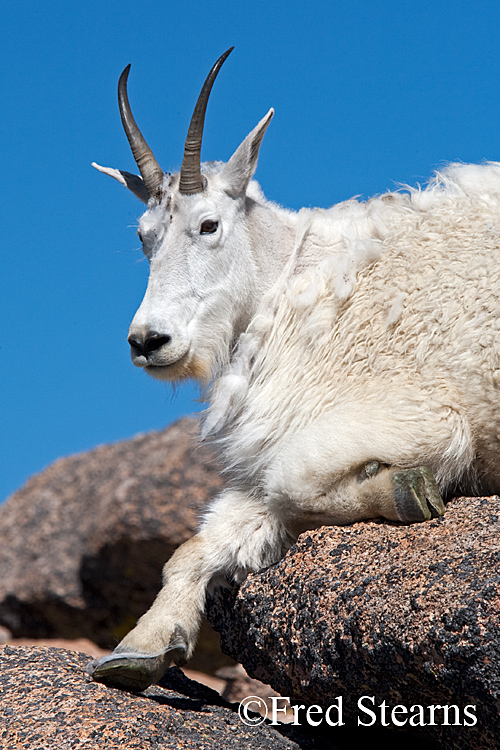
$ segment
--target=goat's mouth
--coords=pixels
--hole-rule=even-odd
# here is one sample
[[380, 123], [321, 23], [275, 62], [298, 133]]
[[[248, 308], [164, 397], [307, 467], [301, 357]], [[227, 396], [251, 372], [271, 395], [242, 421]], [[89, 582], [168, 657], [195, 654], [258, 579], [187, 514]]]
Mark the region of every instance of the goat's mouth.
[[181, 381], [189, 379], [199, 380], [200, 382], [205, 383], [209, 381], [211, 373], [210, 367], [202, 360], [195, 356], [194, 357], [189, 349], [184, 355], [174, 362], [167, 364], [157, 364], [153, 362], [149, 362], [143, 365], [144, 369], [148, 374], [157, 379], [167, 381]]
[[190, 349], [188, 348], [182, 355], [173, 361], [163, 362], [161, 356], [140, 357], [140, 362], [133, 358], [133, 362], [138, 366], [143, 368], [148, 374], [156, 378], [168, 380], [178, 379], [179, 375], [177, 374], [184, 370], [190, 358]]

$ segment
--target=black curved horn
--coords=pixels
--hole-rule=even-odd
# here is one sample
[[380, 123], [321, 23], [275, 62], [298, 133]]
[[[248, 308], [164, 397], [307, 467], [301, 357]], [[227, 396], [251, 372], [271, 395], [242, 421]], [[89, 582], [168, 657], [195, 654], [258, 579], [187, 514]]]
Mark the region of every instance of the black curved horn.
[[132, 152], [147, 190], [149, 196], [158, 195], [163, 181], [164, 173], [146, 142], [132, 114], [128, 98], [127, 89], [127, 81], [130, 69], [130, 64], [123, 70], [118, 83], [118, 98], [121, 117], [124, 129], [131, 147]]
[[199, 96], [193, 113], [185, 143], [184, 155], [180, 174], [179, 191], [184, 194], [192, 194], [200, 192], [204, 189], [201, 173], [201, 148], [205, 114], [209, 96], [214, 82], [223, 63], [235, 47], [231, 47], [219, 58], [212, 68], [206, 79]]

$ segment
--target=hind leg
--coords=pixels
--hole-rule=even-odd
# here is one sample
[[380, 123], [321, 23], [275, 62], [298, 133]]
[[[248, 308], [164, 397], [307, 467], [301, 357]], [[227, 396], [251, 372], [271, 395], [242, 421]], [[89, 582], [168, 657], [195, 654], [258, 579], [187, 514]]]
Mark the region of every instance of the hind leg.
[[428, 468], [423, 466], [412, 469], [399, 469], [392, 467], [385, 467], [375, 460], [366, 464], [356, 478], [358, 487], [354, 487], [354, 492], [359, 495], [359, 502], [370, 512], [377, 512], [384, 517], [393, 520], [397, 520], [406, 523], [420, 522], [441, 516], [446, 510], [436, 481], [432, 473]]
[[[341, 525], [380, 517], [408, 524], [420, 522], [443, 515], [445, 508], [436, 480], [429, 469], [422, 466], [410, 469], [391, 467], [374, 460], [345, 475], [325, 491], [312, 491], [311, 482], [301, 492], [289, 486], [285, 495], [282, 489], [269, 495], [268, 502], [271, 509], [295, 536], [306, 530], [323, 525]], [[296, 484], [290, 476], [291, 483]]]
[[376, 388], [378, 400], [373, 404], [364, 404], [362, 400], [342, 402], [339, 406], [323, 414], [301, 430], [290, 432], [281, 440], [279, 452], [267, 471], [265, 485], [270, 504], [274, 512], [291, 528], [298, 531], [324, 524], [345, 524], [376, 517], [382, 517], [407, 523], [422, 521], [444, 513], [444, 507], [440, 494], [470, 467], [475, 453], [468, 421], [459, 406], [452, 407], [453, 399], [446, 390], [435, 393], [432, 401], [418, 390], [393, 390]]

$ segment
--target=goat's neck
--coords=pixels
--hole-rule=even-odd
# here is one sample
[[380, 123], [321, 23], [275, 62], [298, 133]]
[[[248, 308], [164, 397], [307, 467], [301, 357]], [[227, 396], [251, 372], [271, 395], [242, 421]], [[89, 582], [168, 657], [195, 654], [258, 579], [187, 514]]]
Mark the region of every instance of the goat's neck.
[[257, 202], [247, 197], [246, 212], [246, 220], [248, 237], [250, 246], [249, 250], [253, 260], [253, 274], [249, 282], [247, 298], [240, 307], [239, 314], [233, 324], [233, 335], [229, 350], [235, 352], [240, 334], [246, 331], [264, 296], [274, 286], [293, 250], [295, 237], [295, 214], [268, 203]]
[[296, 215], [271, 204], [260, 204], [252, 201], [247, 206], [247, 222], [253, 256], [257, 267], [257, 275], [256, 282], [258, 287], [255, 297], [255, 308], [264, 295], [273, 285], [282, 271], [293, 250], [295, 235], [295, 219]]

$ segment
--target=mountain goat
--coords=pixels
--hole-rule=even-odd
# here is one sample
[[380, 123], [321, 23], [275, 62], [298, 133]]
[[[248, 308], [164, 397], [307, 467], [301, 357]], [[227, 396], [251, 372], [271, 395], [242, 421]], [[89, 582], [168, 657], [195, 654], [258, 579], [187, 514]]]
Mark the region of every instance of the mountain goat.
[[138, 691], [159, 678], [171, 662], [181, 663], [192, 654], [209, 583], [221, 577], [242, 580], [246, 574], [276, 562], [303, 531], [324, 524], [347, 524], [374, 516], [412, 524], [444, 513], [442, 496], [455, 490], [495, 490], [500, 486], [499, 444], [500, 428], [500, 163], [449, 166], [425, 188], [393, 192], [363, 202], [353, 199], [327, 209], [289, 211], [267, 201], [253, 177], [262, 140], [274, 112], [270, 110], [226, 163], [200, 164], [200, 153], [205, 111], [210, 91], [229, 50], [214, 65], [199, 96], [189, 128], [180, 175], [163, 174], [133, 118], [127, 96], [128, 65], [118, 85], [122, 122], [142, 177], [94, 165], [132, 190], [148, 206], [139, 223], [139, 235], [151, 267], [147, 291], [129, 329], [132, 362], [157, 378], [176, 381], [191, 377], [210, 385], [211, 405], [202, 419], [202, 434], [213, 437], [227, 468], [229, 486], [208, 511], [198, 534], [179, 548], [165, 566], [163, 587], [153, 605], [112, 653], [94, 664], [95, 680]]

